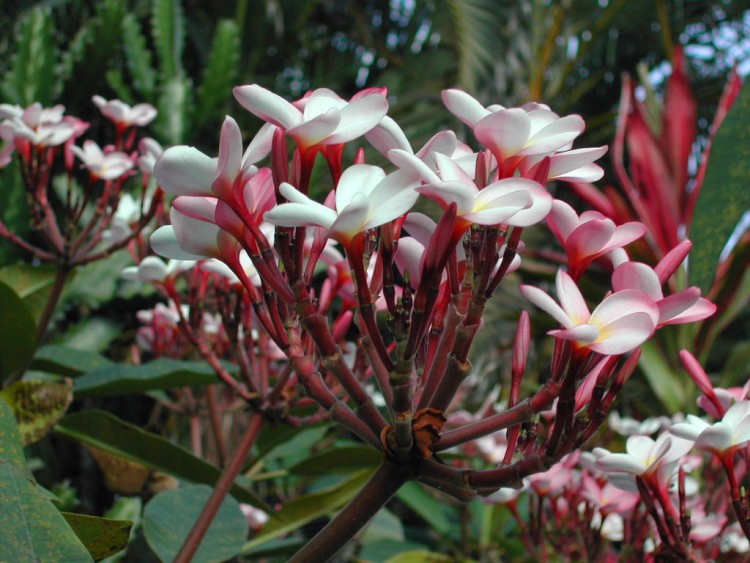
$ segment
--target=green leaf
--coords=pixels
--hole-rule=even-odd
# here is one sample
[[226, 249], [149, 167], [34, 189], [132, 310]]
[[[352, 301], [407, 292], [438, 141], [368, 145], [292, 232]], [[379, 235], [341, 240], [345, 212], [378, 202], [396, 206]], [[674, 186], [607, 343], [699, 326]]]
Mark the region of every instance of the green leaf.
[[[214, 485], [221, 474], [221, 469], [195, 456], [187, 450], [163, 438], [124, 421], [107, 412], [92, 410], [67, 415], [56, 427], [55, 431], [90, 446], [98, 448], [112, 454], [191, 482]], [[236, 482], [231, 489], [231, 494], [240, 501], [264, 508], [264, 504], [252, 491]]]
[[455, 563], [456, 559], [450, 556], [439, 553], [431, 552], [424, 550], [415, 550], [411, 551], [406, 551], [387, 559], [385, 563]]
[[275, 514], [275, 518], [270, 520], [256, 537], [245, 545], [242, 551], [243, 554], [268, 541], [295, 530], [313, 520], [327, 515], [343, 506], [357, 493], [370, 477], [371, 471], [364, 470], [353, 474], [346, 479], [334, 485], [311, 494], [297, 498], [285, 504], [281, 510]]
[[55, 83], [56, 46], [54, 40], [53, 22], [49, 9], [36, 8], [29, 11], [17, 26], [15, 36], [17, 50], [12, 60], [11, 71], [7, 73], [2, 83], [2, 93], [6, 100], [26, 107], [36, 101], [48, 106], [53, 101], [51, 97]]
[[426, 491], [422, 485], [416, 482], [407, 482], [396, 494], [397, 498], [417, 514], [435, 530], [442, 535], [455, 540], [459, 539], [459, 526], [453, 514], [447, 506], [433, 497]]
[[182, 53], [184, 46], [184, 16], [180, 0], [154, 0], [152, 7], [152, 23], [153, 37], [160, 63], [160, 73], [170, 80], [182, 76]]
[[328, 475], [340, 473], [350, 473], [356, 470], [374, 468], [383, 461], [383, 455], [370, 447], [355, 446], [332, 449], [310, 457], [288, 468], [291, 474], [304, 475]]
[[58, 80], [55, 89], [54, 98], [58, 99], [63, 90], [65, 83], [72, 78], [76, 69], [85, 59], [87, 47], [93, 40], [92, 25], [88, 21], [83, 23], [69, 44], [67, 50], [61, 53], [60, 60], [58, 67]]
[[122, 551], [128, 544], [133, 522], [68, 513], [62, 513], [65, 519], [94, 559], [98, 561]]
[[12, 374], [23, 369], [30, 361], [36, 347], [36, 324], [23, 301], [9, 286], [4, 283], [0, 282], [0, 341], [0, 381]]
[[184, 142], [190, 128], [188, 120], [188, 109], [191, 105], [191, 81], [187, 78], [178, 77], [169, 80], [164, 84], [162, 93], [157, 103], [158, 114], [155, 127], [161, 136], [170, 144], [177, 144]]
[[161, 358], [139, 366], [131, 365], [109, 365], [95, 370], [79, 377], [75, 381], [75, 392], [77, 396], [111, 396], [140, 393], [154, 390], [207, 385], [217, 383], [218, 379], [213, 369], [204, 362], [179, 361], [166, 358]]
[[404, 528], [399, 517], [383, 507], [375, 516], [367, 526], [361, 536], [361, 541], [364, 545], [376, 542], [387, 541], [403, 542], [405, 538]]
[[44, 561], [93, 561], [88, 552], [57, 509], [35, 483], [25, 466], [22, 448], [13, 413], [4, 401], [0, 401], [0, 527], [3, 533], [0, 542], [0, 561], [10, 561], [17, 563]]
[[651, 389], [665, 407], [669, 413], [676, 413], [686, 406], [687, 397], [691, 395], [686, 390], [685, 380], [674, 373], [666, 361], [663, 353], [657, 344], [652, 340], [646, 342], [642, 347], [642, 355], [639, 362], [639, 366], [645, 375]]
[[132, 85], [140, 95], [149, 100], [153, 100], [156, 81], [156, 73], [152, 65], [151, 51], [147, 48], [146, 41], [137, 18], [133, 14], [129, 14], [122, 20], [123, 40], [123, 45], [126, 63], [132, 79]]
[[[145, 507], [143, 519], [143, 527], [147, 543], [163, 561], [172, 561], [175, 557], [210, 496], [213, 489], [204, 485], [195, 485], [158, 493]], [[248, 524], [237, 502], [229, 496], [222, 503], [199, 547], [191, 561], [198, 563], [220, 562], [228, 560], [235, 556], [243, 546], [248, 528]]]
[[55, 279], [56, 270], [55, 266], [34, 266], [27, 264], [13, 264], [0, 268], [0, 282], [7, 284], [22, 300], [36, 321], [40, 318], [45, 307]]
[[97, 353], [84, 350], [80, 350], [60, 345], [47, 345], [37, 350], [31, 365], [33, 369], [66, 376], [75, 376], [96, 370], [117, 366], [117, 364]]
[[226, 104], [236, 80], [238, 70], [240, 49], [240, 33], [234, 21], [230, 20], [223, 20], [218, 23], [208, 63], [204, 69], [194, 115], [195, 126], [198, 127], [217, 117], [221, 117], [219, 111]]
[[739, 95], [712, 141], [710, 158], [705, 177], [697, 201], [689, 238], [694, 243], [690, 256], [689, 277], [691, 285], [698, 285], [705, 295], [712, 286], [721, 253], [743, 214], [750, 209], [750, 192], [747, 188], [747, 181], [750, 176], [750, 88], [744, 87]]
[[44, 437], [49, 431], [64, 415], [73, 399], [71, 379], [62, 382], [26, 381], [15, 382], [0, 392], [0, 397], [11, 407], [18, 422], [18, 428], [24, 447]]

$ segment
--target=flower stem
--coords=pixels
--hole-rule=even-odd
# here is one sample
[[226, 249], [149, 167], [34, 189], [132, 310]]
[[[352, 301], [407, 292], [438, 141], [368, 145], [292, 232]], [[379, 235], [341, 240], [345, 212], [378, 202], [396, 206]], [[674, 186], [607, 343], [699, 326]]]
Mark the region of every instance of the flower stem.
[[409, 468], [384, 460], [369, 480], [353, 499], [337, 514], [335, 518], [296, 554], [290, 559], [289, 563], [318, 562], [322, 563], [331, 559], [368, 522], [413, 475]]
[[240, 470], [249, 451], [255, 442], [263, 423], [263, 415], [259, 412], [255, 412], [238, 448], [217, 483], [210, 497], [188, 535], [174, 560], [174, 563], [187, 563], [192, 560], [201, 542]]

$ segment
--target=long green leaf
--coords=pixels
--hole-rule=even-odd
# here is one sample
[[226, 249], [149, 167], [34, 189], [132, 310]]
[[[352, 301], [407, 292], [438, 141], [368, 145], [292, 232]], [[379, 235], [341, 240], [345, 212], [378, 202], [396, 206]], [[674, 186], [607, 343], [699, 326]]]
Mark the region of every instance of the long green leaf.
[[[195, 456], [187, 450], [163, 438], [124, 421], [107, 412], [93, 410], [68, 415], [56, 426], [55, 431], [78, 441], [151, 468], [170, 474], [178, 478], [201, 484], [214, 485], [221, 474], [221, 469]], [[262, 507], [264, 503], [248, 488], [235, 482], [231, 490], [232, 495], [240, 501]]]
[[185, 29], [184, 16], [180, 0], [154, 0], [152, 7], [152, 22], [153, 36], [160, 63], [160, 73], [169, 80], [183, 76], [182, 63], [182, 54], [184, 46], [184, 37]]
[[713, 140], [709, 162], [696, 206], [692, 225], [689, 234], [693, 247], [690, 257], [689, 272], [690, 284], [699, 286], [705, 295], [712, 286], [721, 253], [743, 214], [750, 209], [750, 191], [747, 184], [750, 177], [750, 88], [744, 87]]
[[353, 446], [332, 449], [310, 457], [288, 468], [291, 474], [304, 475], [328, 475], [342, 473], [350, 473], [356, 470], [367, 469], [374, 469], [383, 460], [383, 456], [371, 447]]
[[663, 351], [652, 341], [648, 341], [642, 347], [642, 354], [639, 364], [653, 392], [670, 413], [677, 412], [686, 406], [686, 397], [690, 395], [685, 386], [685, 381], [672, 371], [669, 364], [665, 361]]
[[204, 70], [198, 95], [194, 117], [195, 126], [199, 127], [212, 119], [221, 118], [220, 111], [230, 98], [231, 91], [236, 82], [238, 70], [240, 49], [240, 33], [234, 21], [230, 20], [221, 20], [217, 26], [209, 60]]
[[31, 365], [33, 369], [66, 376], [74, 376], [110, 367], [114, 367], [118, 364], [97, 353], [84, 350], [80, 350], [60, 345], [47, 345], [37, 350]]
[[54, 40], [52, 19], [49, 9], [36, 8], [27, 12], [27, 16], [20, 21], [15, 36], [17, 49], [10, 71], [2, 82], [2, 92], [6, 100], [25, 106], [37, 101], [47, 106], [52, 101], [51, 97], [54, 89], [55, 81], [56, 47]]
[[[211, 488], [204, 485], [193, 485], [158, 493], [145, 507], [143, 518], [143, 529], [148, 544], [163, 561], [172, 561], [176, 555], [211, 494]], [[248, 524], [237, 502], [232, 497], [226, 497], [220, 507], [191, 562], [202, 563], [227, 561], [237, 554], [243, 546], [247, 534]]]
[[0, 381], [19, 370], [23, 369], [32, 358], [36, 345], [36, 324], [23, 301], [8, 285], [0, 282], [0, 341]]
[[156, 390], [180, 387], [205, 385], [217, 383], [218, 379], [212, 368], [203, 362], [178, 361], [166, 358], [162, 358], [139, 366], [129, 365], [108, 365], [82, 375], [75, 380], [75, 396], [107, 396], [133, 394]]
[[0, 561], [10, 561], [17, 563], [44, 561], [93, 561], [88, 552], [60, 513], [36, 484], [26, 468], [19, 436], [14, 415], [4, 401], [0, 401], [0, 527], [2, 534], [0, 541]]
[[396, 494], [397, 498], [416, 513], [436, 531], [444, 536], [454, 539], [459, 539], [459, 527], [457, 522], [450, 511], [447, 506], [428, 494], [424, 489], [422, 485], [416, 482], [408, 482]]
[[97, 561], [111, 556], [123, 550], [128, 544], [133, 522], [69, 513], [61, 513], [67, 522], [92, 556]]
[[305, 496], [297, 498], [287, 503], [280, 511], [275, 514], [276, 518], [270, 520], [258, 535], [244, 546], [242, 554], [249, 552], [254, 548], [266, 542], [297, 529], [314, 519], [325, 516], [341, 507], [353, 497], [358, 492], [368, 479], [372, 472], [367, 470], [357, 472], [341, 482], [333, 486]]
[[142, 33], [140, 24], [133, 14], [129, 14], [122, 20], [123, 44], [126, 63], [132, 79], [132, 85], [145, 100], [153, 100], [157, 76], [152, 64], [151, 51], [147, 48], [146, 39]]
[[4, 283], [11, 287], [17, 295], [21, 298], [36, 321], [40, 318], [50, 292], [54, 283], [56, 269], [51, 266], [38, 267], [27, 264], [12, 264], [0, 268], [0, 282]]

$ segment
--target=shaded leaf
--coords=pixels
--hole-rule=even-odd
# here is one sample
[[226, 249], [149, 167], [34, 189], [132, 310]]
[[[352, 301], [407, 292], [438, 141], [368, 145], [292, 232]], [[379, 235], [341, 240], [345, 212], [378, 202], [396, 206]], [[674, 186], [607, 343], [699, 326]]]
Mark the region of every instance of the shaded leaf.
[[180, 387], [205, 385], [217, 383], [218, 379], [213, 369], [204, 362], [179, 361], [166, 358], [161, 358], [139, 366], [114, 364], [99, 368], [78, 377], [75, 381], [75, 392], [77, 396], [110, 396], [139, 393], [147, 391]]
[[102, 471], [107, 489], [113, 492], [126, 495], [141, 494], [152, 471], [148, 467], [89, 445], [85, 445], [94, 458], [97, 464]]
[[133, 522], [69, 513], [62, 513], [65, 519], [94, 559], [98, 561], [122, 551], [128, 544]]
[[197, 110], [194, 117], [195, 125], [199, 126], [205, 123], [210, 119], [220, 117], [219, 110], [226, 104], [236, 80], [239, 62], [240, 44], [240, 33], [234, 21], [230, 20], [222, 20], [217, 25], [210, 56], [203, 73], [196, 106]]
[[372, 471], [363, 470], [332, 486], [308, 495], [296, 498], [283, 506], [253, 540], [245, 544], [242, 552], [243, 554], [270, 540], [295, 530], [315, 519], [325, 516], [341, 507], [351, 499], [361, 488], [370, 476]]
[[[172, 561], [179, 550], [211, 494], [212, 488], [204, 485], [185, 486], [177, 490], [163, 492], [155, 496], [145, 507], [142, 524], [147, 542], [156, 554], [164, 561]], [[242, 547], [248, 530], [248, 524], [238, 504], [233, 498], [228, 496], [222, 503], [199, 547], [191, 561], [197, 563], [226, 561], [238, 553]]]
[[375, 542], [389, 541], [402, 542], [406, 539], [403, 525], [397, 516], [387, 509], [383, 508], [376, 514], [367, 526], [361, 536], [362, 543], [367, 544]]
[[184, 17], [180, 0], [153, 0], [151, 21], [154, 41], [160, 64], [160, 73], [169, 79], [182, 75], [182, 66], [181, 62], [184, 45], [185, 24]]
[[[221, 469], [195, 456], [187, 450], [163, 438], [124, 421], [107, 412], [94, 410], [67, 415], [55, 428], [55, 431], [71, 438], [129, 460], [191, 482], [214, 485], [221, 474]], [[264, 504], [251, 490], [235, 482], [230, 493], [242, 502], [265, 508]]]
[[747, 188], [747, 180], [750, 176], [750, 88], [744, 87], [712, 141], [711, 153], [704, 180], [696, 203], [694, 216], [688, 237], [694, 244], [690, 255], [689, 274], [690, 284], [699, 286], [706, 295], [713, 284], [721, 253], [742, 216], [750, 207], [750, 192]]
[[25, 465], [22, 448], [13, 413], [4, 401], [0, 401], [0, 526], [3, 532], [3, 538], [0, 542], [0, 561], [11, 561], [15, 563], [43, 561], [92, 561], [91, 556], [47, 496], [35, 483]]
[[453, 514], [448, 507], [427, 493], [422, 485], [416, 482], [408, 482], [396, 493], [396, 497], [417, 514], [435, 530], [444, 536], [454, 539], [459, 539], [459, 528], [458, 523], [455, 519]]
[[686, 388], [686, 378], [681, 378], [673, 372], [666, 360], [663, 353], [655, 342], [651, 340], [646, 342], [642, 347], [642, 354], [639, 365], [645, 376], [652, 391], [665, 407], [669, 413], [676, 413], [687, 406], [687, 397], [692, 396]]
[[0, 342], [0, 381], [6, 377], [25, 367], [33, 355], [36, 345], [36, 324], [23, 301], [6, 283], [0, 283]]
[[374, 468], [383, 461], [383, 455], [370, 447], [356, 446], [331, 449], [312, 456], [288, 468], [290, 473], [300, 475], [327, 475], [341, 473], [350, 473], [356, 470], [368, 468]]
[[56, 270], [54, 266], [34, 266], [27, 264], [12, 264], [0, 268], [0, 282], [7, 284], [22, 300], [35, 320], [38, 321], [43, 311], [54, 282]]
[[37, 350], [31, 365], [33, 369], [66, 376], [74, 376], [117, 365], [109, 359], [94, 352], [76, 349], [59, 345], [47, 345]]
[[134, 14], [129, 14], [122, 20], [123, 44], [126, 63], [131, 76], [133, 85], [140, 95], [149, 100], [153, 98], [156, 81], [156, 73], [152, 65], [151, 51], [147, 48], [146, 39], [141, 31], [141, 27]]
[[18, 422], [18, 428], [24, 447], [44, 437], [49, 431], [65, 414], [73, 399], [72, 386], [72, 381], [68, 379], [61, 382], [25, 381], [15, 382], [0, 392], [0, 397], [11, 407]]
[[455, 563], [456, 560], [452, 557], [444, 554], [422, 550], [415, 550], [413, 551], [406, 551], [387, 559], [386, 563]]
[[191, 81], [184, 77], [175, 77], [164, 83], [162, 92], [157, 102], [158, 115], [154, 127], [168, 144], [178, 144], [184, 141], [190, 129], [190, 124], [188, 120], [188, 109], [192, 103], [191, 91], [192, 87]]

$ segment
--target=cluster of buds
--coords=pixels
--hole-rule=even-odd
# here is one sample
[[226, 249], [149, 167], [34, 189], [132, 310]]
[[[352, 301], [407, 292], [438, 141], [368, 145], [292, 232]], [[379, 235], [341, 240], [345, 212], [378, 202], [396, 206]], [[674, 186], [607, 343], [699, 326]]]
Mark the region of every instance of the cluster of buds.
[[[291, 103], [255, 84], [234, 89], [239, 104], [266, 122], [244, 151], [239, 126], [228, 116], [221, 130], [218, 159], [186, 146], [168, 148], [153, 170], [160, 187], [176, 196], [170, 213], [171, 223], [152, 234], [151, 245], [160, 255], [177, 260], [219, 260], [231, 271], [252, 310], [252, 326], [287, 357], [294, 379], [254, 381], [251, 393], [256, 412], [271, 410], [283, 387], [294, 383], [328, 416], [380, 451], [401, 482], [416, 478], [460, 499], [493, 492], [546, 469], [587, 441], [604, 421], [614, 399], [638, 361], [638, 349], [660, 326], [706, 318], [714, 309], [694, 288], [665, 298], [661, 287], [685, 258], [690, 243], [679, 244], [654, 268], [630, 260], [623, 246], [643, 235], [642, 225], [618, 226], [604, 217], [579, 215], [551, 196], [545, 186], [550, 180], [596, 181], [603, 172], [594, 162], [607, 148], [571, 149], [585, 125], [579, 116], [560, 117], [540, 103], [517, 108], [486, 107], [464, 92], [449, 89], [442, 94], [446, 107], [470, 128], [483, 148], [475, 153], [450, 130], [438, 133], [416, 152], [396, 122], [387, 116], [388, 104], [384, 89], [364, 90], [348, 101], [323, 88]], [[488, 300], [508, 273], [519, 268], [523, 229], [546, 221], [568, 254], [569, 273], [561, 271], [556, 279], [559, 304], [540, 289], [526, 286], [521, 293], [560, 322], [551, 369], [539, 391], [527, 398], [520, 397], [531, 337], [528, 314], [521, 315], [514, 347], [511, 390], [507, 409], [443, 431], [446, 417], [463, 381], [473, 371], [468, 357]], [[464, 463], [446, 465], [434, 454], [500, 432], [507, 432], [506, 454], [493, 467], [478, 469]], [[612, 290], [591, 313], [576, 282], [594, 260], [612, 269]], [[365, 163], [365, 151], [359, 147], [351, 164], [345, 166], [345, 146], [363, 136], [394, 165], [393, 172]], [[330, 170], [330, 192], [317, 202], [310, 193], [313, 164], [320, 154]], [[431, 199], [443, 210], [437, 221], [412, 209], [420, 197]], [[386, 407], [380, 410], [365, 387], [373, 380]], [[238, 350], [238, 362], [256, 349]], [[259, 164], [270, 155], [268, 168]]]
[[[24, 186], [29, 198], [33, 224], [43, 239], [42, 246], [26, 240], [0, 222], [0, 235], [40, 260], [54, 263], [66, 270], [106, 257], [138, 237], [160, 208], [161, 192], [147, 193], [154, 162], [161, 156], [162, 148], [153, 139], [141, 139], [135, 151], [137, 130], [154, 119], [156, 112], [152, 106], [142, 104], [132, 108], [117, 100], [109, 102], [96, 95], [93, 100], [105, 117], [114, 122], [116, 129], [115, 143], [102, 148], [92, 140], [84, 140], [81, 147], [75, 144], [88, 128], [89, 124], [75, 117], [64, 115], [64, 107], [60, 105], [45, 109], [37, 102], [26, 108], [5, 104], [0, 105], [0, 139], [6, 142], [0, 150], [0, 167], [9, 164], [16, 153]], [[142, 187], [140, 195], [135, 198], [123, 190], [128, 179], [136, 174], [139, 168], [141, 173]], [[53, 190], [53, 175], [63, 169], [66, 173], [66, 181], [61, 191]], [[77, 184], [77, 160], [86, 169], [88, 178]]]

